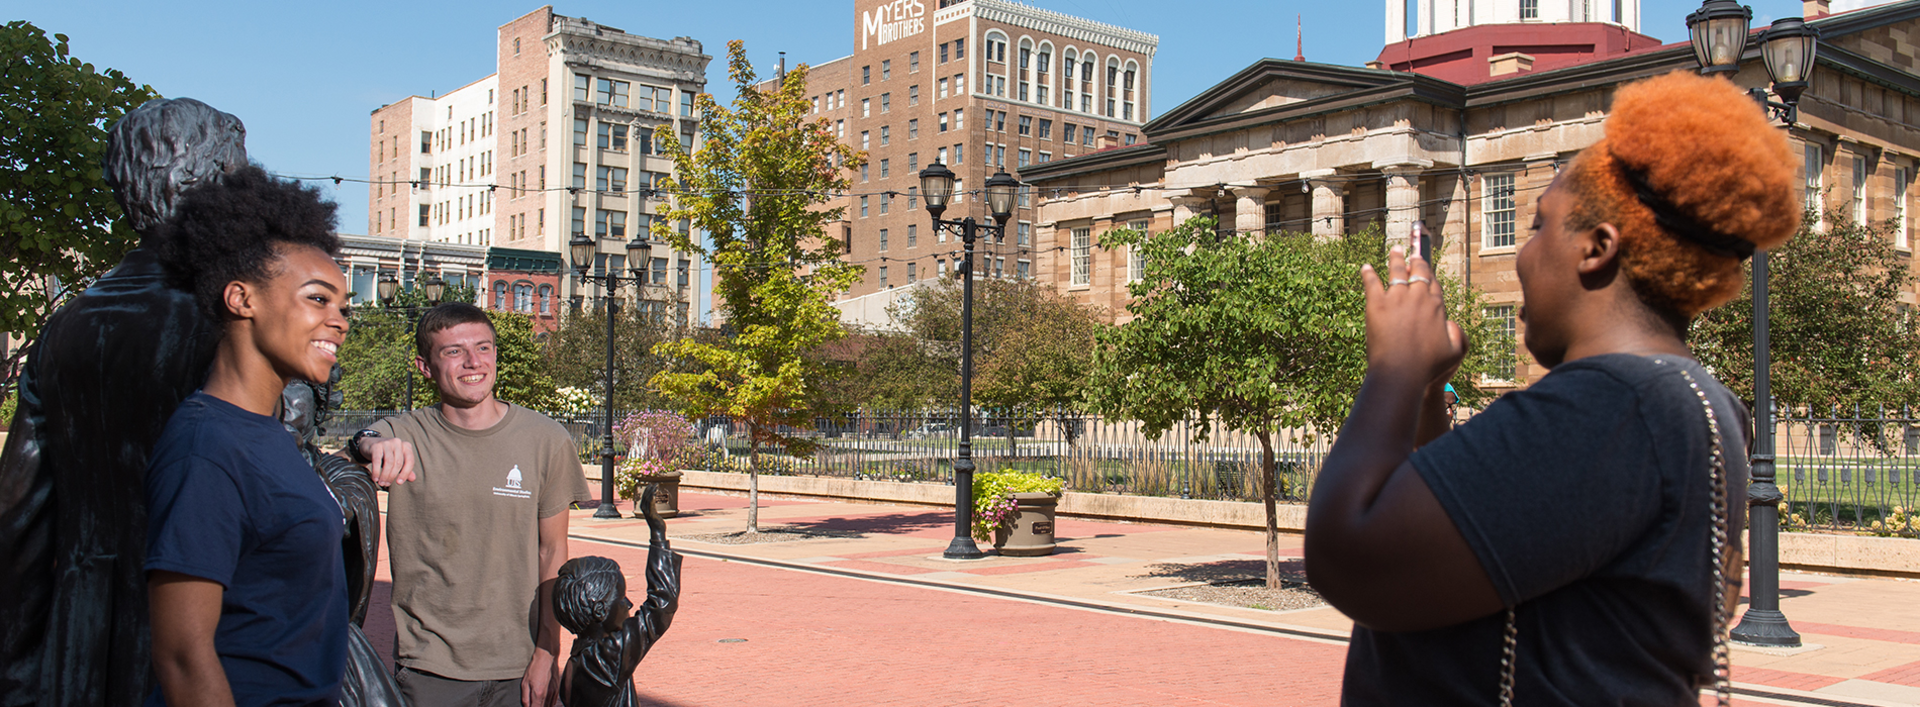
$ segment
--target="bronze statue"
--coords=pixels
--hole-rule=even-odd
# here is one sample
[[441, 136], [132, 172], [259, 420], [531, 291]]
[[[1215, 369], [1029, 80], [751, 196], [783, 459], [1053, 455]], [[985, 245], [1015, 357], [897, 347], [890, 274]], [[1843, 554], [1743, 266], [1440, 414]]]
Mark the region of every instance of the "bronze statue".
[[279, 417], [340, 506], [346, 522], [343, 553], [348, 583], [349, 633], [347, 671], [342, 681], [340, 707], [405, 707], [405, 702], [386, 666], [362, 630], [375, 578], [379, 546], [380, 522], [374, 483], [365, 469], [337, 455], [323, 453], [314, 442], [319, 430], [339, 396], [332, 389], [338, 382], [342, 370], [336, 362], [326, 383], [318, 384], [295, 380], [282, 391]]
[[144, 478], [151, 449], [178, 403], [203, 384], [219, 337], [219, 326], [199, 310], [191, 293], [171, 287], [157, 253], [179, 195], [191, 186], [219, 177], [247, 164], [242, 121], [192, 99], [154, 99], [112, 125], [102, 172], [141, 241], [115, 268], [52, 315], [28, 355], [19, 380], [19, 404], [0, 463], [0, 577], [0, 682], [0, 705], [129, 706], [142, 703], [153, 689], [144, 572], [146, 525]]
[[609, 558], [590, 556], [571, 559], [561, 567], [552, 592], [555, 614], [559, 622], [576, 636], [561, 679], [561, 701], [568, 707], [632, 707], [638, 703], [632, 676], [639, 663], [668, 628], [677, 609], [682, 558], [668, 546], [665, 523], [653, 503], [657, 485], [648, 484], [640, 502], [651, 533], [646, 573], [648, 585], [646, 602], [636, 609], [626, 597], [626, 581], [619, 564]]

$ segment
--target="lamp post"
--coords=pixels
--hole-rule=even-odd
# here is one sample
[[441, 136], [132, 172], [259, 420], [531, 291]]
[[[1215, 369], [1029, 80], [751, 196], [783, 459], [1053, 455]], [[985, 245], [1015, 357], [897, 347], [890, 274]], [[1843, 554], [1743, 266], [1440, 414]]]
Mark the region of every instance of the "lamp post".
[[[376, 284], [377, 293], [383, 308], [395, 311], [402, 311], [407, 317], [409, 338], [412, 338], [420, 311], [438, 305], [444, 292], [445, 283], [437, 274], [431, 275], [421, 284], [429, 303], [426, 307], [415, 305], [395, 306], [399, 291], [399, 282], [393, 273], [386, 273], [380, 277]], [[412, 402], [414, 373], [410, 367], [405, 376], [406, 384], [405, 409], [409, 410], [413, 409]]]
[[[1749, 608], [1729, 634], [1733, 640], [1756, 645], [1798, 647], [1802, 641], [1779, 608], [1778, 517], [1782, 496], [1775, 481], [1774, 409], [1770, 388], [1768, 253], [1760, 250], [1753, 257], [1754, 430], [1750, 460], [1752, 478], [1746, 493], [1749, 506]], [[1767, 88], [1753, 88], [1748, 94], [1770, 118], [1784, 121], [1789, 130], [1797, 118], [1797, 101], [1808, 86], [1820, 33], [1800, 18], [1777, 19], [1761, 36], [1761, 50], [1777, 102], [1769, 100]], [[1703, 74], [1736, 72], [1746, 47], [1751, 10], [1732, 0], [1709, 0], [1687, 18], [1695, 56]]]
[[570, 256], [578, 279], [599, 284], [603, 287], [606, 316], [606, 366], [605, 370], [603, 446], [600, 453], [602, 469], [601, 501], [593, 517], [599, 519], [616, 519], [622, 517], [615, 506], [614, 453], [613, 429], [615, 424], [613, 397], [614, 388], [615, 322], [619, 301], [616, 294], [621, 281], [633, 281], [637, 289], [645, 280], [644, 254], [650, 251], [651, 245], [642, 234], [637, 234], [626, 246], [630, 277], [623, 277], [613, 268], [604, 268], [600, 274], [589, 274], [597, 249], [596, 241], [582, 233], [569, 240]]
[[941, 220], [954, 190], [955, 174], [942, 163], [934, 162], [920, 172], [921, 195], [930, 214], [935, 232], [943, 230], [957, 235], [963, 243], [963, 261], [960, 272], [963, 282], [961, 387], [959, 404], [962, 416], [958, 451], [953, 466], [955, 474], [955, 536], [943, 554], [946, 559], [977, 559], [985, 556], [972, 538], [972, 478], [975, 468], [971, 454], [972, 317], [974, 246], [982, 232], [997, 239], [1004, 237], [1004, 226], [1012, 216], [1015, 194], [1021, 183], [1001, 170], [986, 181], [986, 200], [995, 225], [980, 224], [971, 216], [956, 220]]

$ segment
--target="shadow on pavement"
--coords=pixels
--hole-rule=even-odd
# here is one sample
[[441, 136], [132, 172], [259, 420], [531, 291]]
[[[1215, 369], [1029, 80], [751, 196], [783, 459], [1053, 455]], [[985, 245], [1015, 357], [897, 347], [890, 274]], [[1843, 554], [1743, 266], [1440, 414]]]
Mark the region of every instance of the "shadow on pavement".
[[917, 513], [896, 513], [846, 518], [838, 517], [817, 520], [791, 521], [783, 523], [786, 527], [802, 531], [829, 531], [837, 534], [850, 533], [860, 536], [868, 534], [903, 534], [951, 527], [954, 518], [949, 510]]
[[[1136, 578], [1161, 578], [1186, 582], [1203, 582], [1214, 583], [1265, 578], [1265, 561], [1257, 559], [1237, 559], [1200, 563], [1160, 563], [1148, 565], [1145, 572], [1132, 576]], [[1303, 561], [1293, 560], [1280, 563], [1281, 579], [1305, 583], [1306, 579]]]

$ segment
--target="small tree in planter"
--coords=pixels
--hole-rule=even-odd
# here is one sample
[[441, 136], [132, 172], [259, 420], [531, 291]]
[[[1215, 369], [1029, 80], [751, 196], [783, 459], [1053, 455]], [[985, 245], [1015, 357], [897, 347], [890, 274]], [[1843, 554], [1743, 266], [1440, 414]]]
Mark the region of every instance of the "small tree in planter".
[[1002, 555], [1026, 556], [1051, 554], [1055, 546], [1053, 535], [1055, 508], [1064, 486], [1063, 481], [1034, 472], [1014, 471], [997, 471], [975, 476], [973, 489], [974, 507], [973, 534], [978, 541], [992, 540]]
[[678, 484], [682, 474], [674, 465], [693, 433], [692, 427], [684, 417], [673, 412], [650, 410], [629, 414], [615, 426], [615, 435], [625, 446], [627, 455], [615, 469], [616, 488], [620, 494], [637, 502], [641, 491], [647, 484], [659, 484], [662, 490], [655, 495], [655, 504], [663, 516], [670, 517], [677, 515]]

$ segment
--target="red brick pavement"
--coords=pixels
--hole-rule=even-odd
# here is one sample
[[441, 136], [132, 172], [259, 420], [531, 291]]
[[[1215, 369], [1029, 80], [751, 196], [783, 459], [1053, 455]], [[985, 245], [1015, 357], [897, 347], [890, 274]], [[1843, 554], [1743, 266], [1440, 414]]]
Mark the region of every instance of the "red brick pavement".
[[[674, 707], [698, 705], [1014, 705], [1027, 704], [1147, 705], [1335, 705], [1345, 647], [1222, 629], [692, 557], [685, 559], [683, 607], [670, 632], [640, 668], [642, 703]], [[603, 554], [634, 573], [641, 567], [645, 550], [575, 540], [573, 554]]]
[[1807, 691], [1812, 691], [1845, 681], [1838, 677], [1735, 665], [1732, 669], [1731, 678], [1737, 682]]
[[1880, 671], [1860, 677], [1861, 679], [1913, 687], [1920, 687], [1920, 662], [1914, 662]]
[[1920, 645], [1920, 632], [1890, 629], [1795, 621], [1791, 621], [1791, 626], [1802, 634], [1814, 634]]

